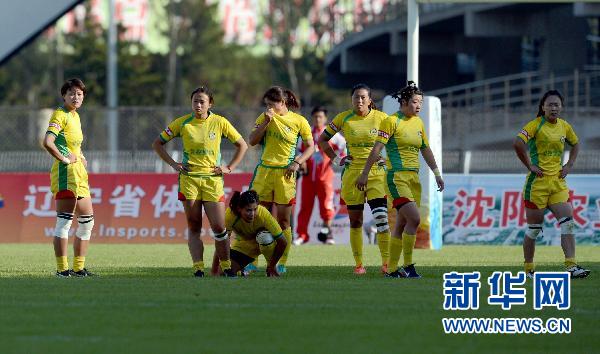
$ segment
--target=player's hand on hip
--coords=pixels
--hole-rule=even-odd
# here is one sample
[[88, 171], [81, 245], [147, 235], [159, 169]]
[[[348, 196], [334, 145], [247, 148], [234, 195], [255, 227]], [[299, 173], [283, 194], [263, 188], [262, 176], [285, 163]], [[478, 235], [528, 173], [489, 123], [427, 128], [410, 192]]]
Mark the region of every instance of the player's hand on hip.
[[440, 192], [444, 190], [445, 184], [441, 176], [436, 176], [436, 182], [438, 187], [438, 191], [440, 191]]
[[293, 160], [288, 166], [284, 174], [287, 179], [292, 178], [298, 170], [300, 166], [300, 165], [297, 161]]
[[357, 189], [361, 191], [364, 191], [366, 188], [368, 180], [368, 175], [362, 174], [358, 177], [356, 184]]
[[190, 171], [189, 167], [185, 164], [181, 163], [176, 163], [170, 166], [176, 171], [179, 172], [188, 172]]
[[565, 164], [560, 171], [559, 176], [562, 180], [563, 179], [570, 173], [571, 168], [572, 167], [566, 164]]
[[78, 157], [75, 155], [71, 153], [69, 153], [66, 157], [70, 162], [70, 164], [74, 163], [78, 161]]
[[530, 171], [536, 175], [538, 177], [543, 177], [543, 172], [538, 166], [534, 165], [533, 164], [530, 168]]
[[339, 164], [341, 166], [345, 166], [346, 164], [350, 164], [353, 159], [354, 158], [350, 155], [349, 155], [342, 157]]

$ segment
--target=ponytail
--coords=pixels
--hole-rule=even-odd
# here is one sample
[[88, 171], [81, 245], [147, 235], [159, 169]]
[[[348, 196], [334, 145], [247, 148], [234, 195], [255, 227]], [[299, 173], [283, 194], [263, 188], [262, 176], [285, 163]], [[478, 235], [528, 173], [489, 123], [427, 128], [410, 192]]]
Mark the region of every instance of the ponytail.
[[295, 93], [289, 89], [285, 89], [279, 86], [273, 86], [266, 91], [263, 96], [263, 103], [267, 99], [274, 102], [284, 102], [288, 108], [295, 109], [300, 109], [300, 102]]
[[547, 98], [551, 96], [555, 96], [559, 97], [562, 106], [564, 106], [564, 99], [563, 97], [558, 90], [549, 90], [542, 97], [538, 106], [538, 112], [536, 117], [540, 117], [544, 116], [544, 112], [543, 107]]
[[239, 191], [235, 191], [230, 199], [229, 206], [233, 213], [237, 215], [238, 209], [246, 206], [253, 203], [259, 203], [259, 197], [256, 191], [252, 190], [249, 190], [242, 193]]
[[423, 96], [424, 94], [422, 90], [418, 87], [414, 81], [408, 81], [406, 86], [392, 95], [392, 97], [396, 99], [402, 107], [402, 103], [407, 104], [410, 99], [415, 95]]

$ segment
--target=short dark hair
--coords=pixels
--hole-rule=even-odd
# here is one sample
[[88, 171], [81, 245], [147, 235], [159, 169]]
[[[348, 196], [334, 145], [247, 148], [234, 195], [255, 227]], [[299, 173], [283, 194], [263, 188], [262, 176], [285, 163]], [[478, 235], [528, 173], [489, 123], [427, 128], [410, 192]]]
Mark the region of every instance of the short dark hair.
[[73, 88], [78, 88], [83, 92], [84, 96], [86, 95], [87, 91], [85, 86], [82, 80], [78, 78], [71, 78], [64, 82], [64, 83], [61, 88], [60, 93], [61, 91], [61, 96], [64, 96], [67, 92], [68, 91]]
[[204, 86], [199, 86], [193, 91], [192, 92], [190, 96], [190, 100], [192, 100], [195, 94], [201, 93], [206, 94], [209, 98], [209, 103], [212, 104], [214, 103], [213, 93], [212, 92], [208, 87]]
[[323, 106], [319, 106], [321, 105], [314, 107], [311, 112], [311, 116], [318, 112], [323, 112], [326, 116], [328, 112], [328, 110]]

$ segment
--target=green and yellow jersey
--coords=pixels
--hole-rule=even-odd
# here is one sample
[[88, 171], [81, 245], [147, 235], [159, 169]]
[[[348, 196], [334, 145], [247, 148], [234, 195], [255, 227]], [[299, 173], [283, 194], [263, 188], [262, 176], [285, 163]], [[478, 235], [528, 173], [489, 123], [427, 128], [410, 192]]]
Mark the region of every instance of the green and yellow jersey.
[[222, 136], [226, 138], [233, 143], [237, 142], [241, 137], [239, 133], [226, 118], [210, 112], [206, 119], [196, 118], [194, 113], [177, 118], [171, 122], [165, 130], [160, 133], [160, 139], [165, 143], [176, 137], [181, 137], [183, 144], [183, 163], [188, 165], [191, 171], [186, 174], [194, 176], [209, 176], [214, 175], [213, 168], [221, 164], [221, 155], [220, 148]]
[[542, 116], [535, 119], [526, 124], [524, 128], [516, 135], [528, 145], [531, 163], [541, 168], [545, 175], [555, 175], [559, 173], [562, 168], [562, 157], [564, 150], [564, 143], [566, 142], [572, 146], [578, 143], [578, 138], [570, 124], [559, 117], [553, 124]]
[[[289, 112], [282, 116], [275, 114], [272, 118], [266, 129], [265, 133], [261, 142], [262, 149], [260, 165], [267, 167], [283, 168], [288, 166], [294, 160], [299, 135], [304, 142], [306, 142], [313, 139], [310, 126], [304, 117], [292, 111], [287, 111]], [[265, 121], [264, 113], [257, 118], [254, 130]]]
[[276, 239], [282, 236], [283, 232], [279, 224], [269, 211], [264, 207], [259, 205], [257, 211], [256, 215], [253, 221], [249, 223], [243, 220], [242, 218], [235, 215], [230, 208], [226, 208], [225, 221], [226, 229], [235, 232], [236, 238], [244, 240], [255, 240], [257, 233], [261, 231], [267, 231], [271, 233], [274, 239]]
[[83, 140], [83, 135], [81, 127], [80, 117], [76, 111], [70, 112], [61, 106], [60, 108], [56, 109], [51, 117], [47, 131], [56, 137], [55, 144], [60, 153], [65, 156], [69, 156], [69, 153], [79, 157], [81, 154], [81, 147]]
[[418, 171], [420, 166], [419, 159], [419, 154], [420, 150], [425, 148], [429, 145], [425, 130], [424, 125], [420, 117], [416, 116], [408, 117], [402, 114], [402, 112], [397, 112], [384, 120], [380, 126], [376, 141], [383, 143], [386, 147], [386, 151], [388, 156], [387, 163], [387, 167], [389, 171]]
[[[330, 124], [325, 128], [324, 133], [330, 138], [338, 133], [342, 133], [346, 141], [347, 152], [353, 159], [348, 168], [362, 170], [373, 147], [376, 139], [378, 130], [381, 123], [387, 116], [385, 113], [371, 108], [371, 111], [364, 117], [357, 114], [352, 110], [345, 111], [336, 115]], [[375, 164], [373, 168], [378, 168]]]

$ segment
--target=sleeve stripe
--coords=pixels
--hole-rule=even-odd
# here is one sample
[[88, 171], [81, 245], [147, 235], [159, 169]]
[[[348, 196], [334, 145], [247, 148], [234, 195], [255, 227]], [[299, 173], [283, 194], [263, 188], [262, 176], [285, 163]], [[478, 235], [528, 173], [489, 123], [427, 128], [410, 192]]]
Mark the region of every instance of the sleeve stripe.
[[278, 239], [278, 238], [282, 237], [283, 233], [282, 231], [281, 233], [280, 233], [277, 235], [273, 236], [274, 239]]
[[163, 137], [161, 133], [159, 136], [159, 138], [165, 143], [169, 141], [164, 138]]

